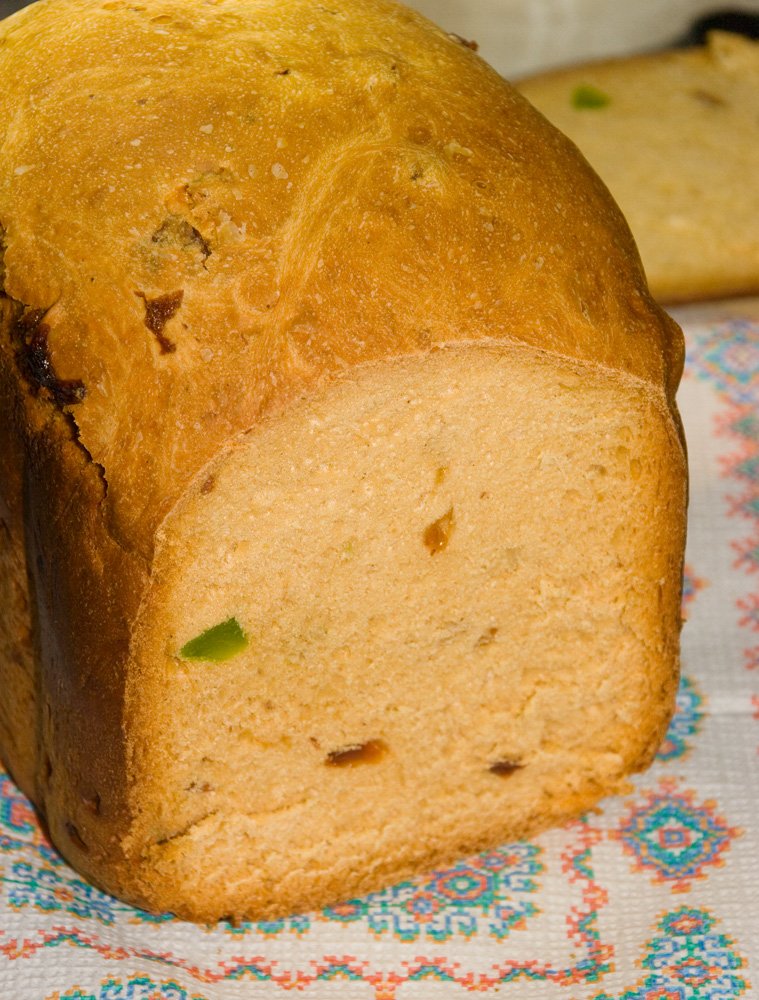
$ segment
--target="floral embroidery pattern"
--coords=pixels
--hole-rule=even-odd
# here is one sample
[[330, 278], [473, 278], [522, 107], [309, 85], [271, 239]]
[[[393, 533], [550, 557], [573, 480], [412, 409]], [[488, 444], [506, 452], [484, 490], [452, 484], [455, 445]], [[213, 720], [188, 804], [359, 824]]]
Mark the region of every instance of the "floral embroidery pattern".
[[[735, 320], [727, 324], [716, 324], [694, 340], [688, 355], [687, 369], [698, 378], [711, 383], [727, 404], [718, 421], [717, 434], [730, 440], [735, 450], [721, 458], [722, 474], [733, 486], [733, 491], [726, 497], [729, 517], [739, 518], [745, 523], [750, 533], [732, 543], [735, 556], [735, 569], [753, 575], [759, 566], [759, 324], [746, 320]], [[737, 600], [739, 626], [759, 633], [759, 599], [753, 586], [751, 591]], [[750, 670], [759, 666], [759, 644], [744, 649], [744, 663]]]
[[49, 996], [46, 1000], [207, 1000], [206, 996], [195, 992], [191, 993], [172, 980], [159, 982], [147, 976], [133, 976], [125, 982], [119, 979], [110, 978], [103, 982], [96, 993], [85, 993], [77, 987], [63, 994], [57, 992]]
[[683, 586], [682, 603], [683, 613], [687, 616], [687, 612], [695, 599], [698, 592], [708, 585], [708, 581], [698, 576], [688, 564], [686, 564], [683, 573]]
[[733, 839], [743, 832], [730, 827], [718, 813], [716, 804], [712, 799], [697, 804], [694, 791], [678, 791], [676, 782], [671, 779], [664, 779], [658, 790], [647, 793], [642, 803], [635, 803], [612, 836], [620, 841], [626, 853], [634, 858], [634, 870], [652, 872], [656, 882], [668, 884], [674, 892], [690, 891], [692, 880], [704, 878], [710, 867], [723, 864], [725, 855]]
[[44, 836], [39, 825], [32, 806], [7, 775], [0, 768], [0, 852], [16, 851], [30, 848], [51, 864], [60, 865], [63, 861]]
[[523, 896], [537, 891], [536, 877], [543, 867], [539, 860], [540, 849], [533, 844], [519, 843], [478, 856], [444, 871], [433, 872], [428, 878], [405, 881], [384, 891], [325, 910], [321, 918], [346, 922], [364, 920], [375, 935], [390, 933], [402, 941], [414, 941], [423, 936], [436, 941], [446, 941], [456, 934], [471, 937], [481, 931], [483, 921], [489, 934], [501, 940], [514, 928], [523, 928], [527, 919], [537, 913], [537, 907]]
[[676, 710], [664, 740], [657, 754], [657, 760], [667, 762], [683, 757], [691, 748], [690, 741], [697, 733], [704, 715], [703, 697], [694, 681], [682, 675], [676, 697]]
[[734, 972], [743, 968], [744, 961], [736, 952], [730, 939], [724, 935], [712, 932], [716, 921], [706, 910], [682, 907], [662, 917], [657, 928], [660, 933], [649, 942], [642, 967], [650, 972], [639, 987], [627, 990], [616, 998], [606, 994], [598, 994], [593, 1000], [735, 1000], [744, 994], [750, 985]]

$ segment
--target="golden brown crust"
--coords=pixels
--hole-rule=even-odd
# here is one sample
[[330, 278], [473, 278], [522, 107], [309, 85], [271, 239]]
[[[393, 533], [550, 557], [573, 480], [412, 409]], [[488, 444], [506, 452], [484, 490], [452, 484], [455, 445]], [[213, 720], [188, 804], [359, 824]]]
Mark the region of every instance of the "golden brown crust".
[[671, 404], [683, 365], [681, 332], [650, 300], [630, 232], [605, 189], [575, 150], [474, 54], [411, 12], [383, 0], [347, 0], [329, 9], [299, 0], [285, 6], [253, 0], [211, 4], [153, 0], [148, 6], [96, 0], [44, 0], [0, 24], [0, 224], [5, 234], [0, 371], [12, 472], [0, 482], [13, 553], [26, 552], [37, 621], [33, 639], [11, 624], [27, 662], [38, 661], [38, 755], [2, 748], [18, 775], [36, 771], [35, 800], [47, 812], [55, 842], [83, 871], [118, 893], [128, 876], [120, 851], [130, 821], [123, 705], [132, 627], [148, 584], [157, 531], [204, 466], [232, 439], [299, 391], [355, 365], [409, 354], [424, 355], [441, 345], [465, 340], [520, 343], [639, 379]]
[[[186, 5], [159, 0], [144, 8], [86, 0], [38, 4], [4, 22], [0, 52], [0, 128], [6, 135], [0, 191], [0, 222], [7, 230], [6, 293], [35, 309], [47, 309], [51, 357], [61, 378], [80, 379], [88, 393], [74, 412], [81, 440], [112, 486], [105, 503], [110, 527], [123, 544], [149, 556], [153, 531], [193, 474], [229, 435], [248, 426], [276, 394], [341, 367], [457, 339], [510, 338], [673, 385], [680, 374], [676, 334], [647, 298], [631, 238], [608, 194], [577, 153], [476, 55], [410, 12], [386, 2], [355, 0], [335, 12], [306, 3], [199, 6], [190, 26]], [[146, 323], [146, 300], [182, 292], [182, 304], [164, 328], [176, 351], [165, 354]], [[49, 163], [65, 182], [50, 197]], [[141, 455], [140, 462], [123, 462], [124, 453]]]

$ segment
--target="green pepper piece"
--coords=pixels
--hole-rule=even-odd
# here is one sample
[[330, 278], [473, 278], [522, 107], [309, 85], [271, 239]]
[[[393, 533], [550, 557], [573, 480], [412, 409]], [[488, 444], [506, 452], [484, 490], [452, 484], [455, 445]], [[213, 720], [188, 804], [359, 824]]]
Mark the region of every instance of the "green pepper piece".
[[571, 102], [573, 107], [579, 109], [596, 109], [604, 107], [611, 103], [611, 97], [600, 89], [590, 84], [581, 84], [574, 89], [571, 96]]
[[180, 656], [185, 659], [218, 662], [226, 661], [244, 650], [248, 644], [248, 639], [235, 617], [231, 617], [225, 621], [210, 628], [185, 644], [180, 651]]

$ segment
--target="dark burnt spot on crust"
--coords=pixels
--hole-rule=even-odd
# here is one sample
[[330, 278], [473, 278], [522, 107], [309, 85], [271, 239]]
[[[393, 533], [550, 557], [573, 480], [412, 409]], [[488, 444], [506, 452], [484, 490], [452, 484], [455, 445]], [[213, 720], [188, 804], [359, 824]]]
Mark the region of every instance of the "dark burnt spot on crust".
[[455, 33], [449, 33], [449, 37], [462, 45], [475, 52], [477, 52], [479, 48], [479, 44], [473, 40], [468, 40]]
[[152, 235], [151, 240], [154, 244], [165, 246], [172, 245], [188, 252], [197, 252], [202, 256], [204, 264], [212, 252], [209, 244], [200, 231], [179, 215], [170, 215]]
[[509, 759], [502, 759], [494, 762], [489, 765], [489, 771], [494, 774], [501, 777], [508, 777], [512, 775], [517, 771], [522, 769], [524, 766], [521, 762]]
[[22, 307], [12, 327], [11, 336], [16, 345], [16, 358], [21, 374], [36, 396], [42, 389], [49, 393], [58, 408], [79, 403], [86, 397], [86, 389], [84, 383], [77, 379], [64, 380], [58, 377], [51, 360], [48, 343], [49, 327], [43, 321], [47, 310]]
[[176, 314], [181, 306], [184, 294], [183, 289], [174, 292], [151, 298], [142, 292], [135, 293], [144, 300], [145, 308], [144, 324], [156, 337], [159, 343], [162, 354], [172, 353], [176, 351], [176, 344], [167, 337], [163, 332], [166, 325]]
[[204, 481], [200, 488], [200, 493], [206, 495], [210, 493], [215, 489], [216, 483], [216, 479], [214, 475], [209, 475]]
[[89, 848], [82, 838], [76, 826], [71, 821], [66, 821], [65, 826], [66, 831], [72, 844], [81, 851], [85, 853], [89, 853]]
[[277, 71], [276, 71], [275, 75], [280, 76], [286, 76], [290, 74], [290, 72], [291, 72], [289, 68], [284, 68], [284, 69]]

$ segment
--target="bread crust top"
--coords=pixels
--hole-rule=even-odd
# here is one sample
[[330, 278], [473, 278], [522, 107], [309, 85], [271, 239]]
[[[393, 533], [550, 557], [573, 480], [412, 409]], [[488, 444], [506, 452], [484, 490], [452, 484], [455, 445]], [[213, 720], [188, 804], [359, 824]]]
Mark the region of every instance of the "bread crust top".
[[682, 367], [682, 335], [650, 299], [630, 232], [607, 191], [577, 151], [471, 50], [421, 17], [386, 0], [340, 0], [328, 7], [309, 2], [178, 0], [43, 0], [0, 24], [0, 226], [4, 235], [4, 293], [17, 304], [17, 336], [30, 361], [20, 373], [39, 396], [70, 414], [79, 442], [103, 471], [108, 529], [122, 547], [150, 559], [156, 528], [204, 464], [233, 436], [253, 425], [263, 410], [301, 391], [316, 379], [358, 364], [463, 340], [515, 341], [638, 377], [673, 398]]

